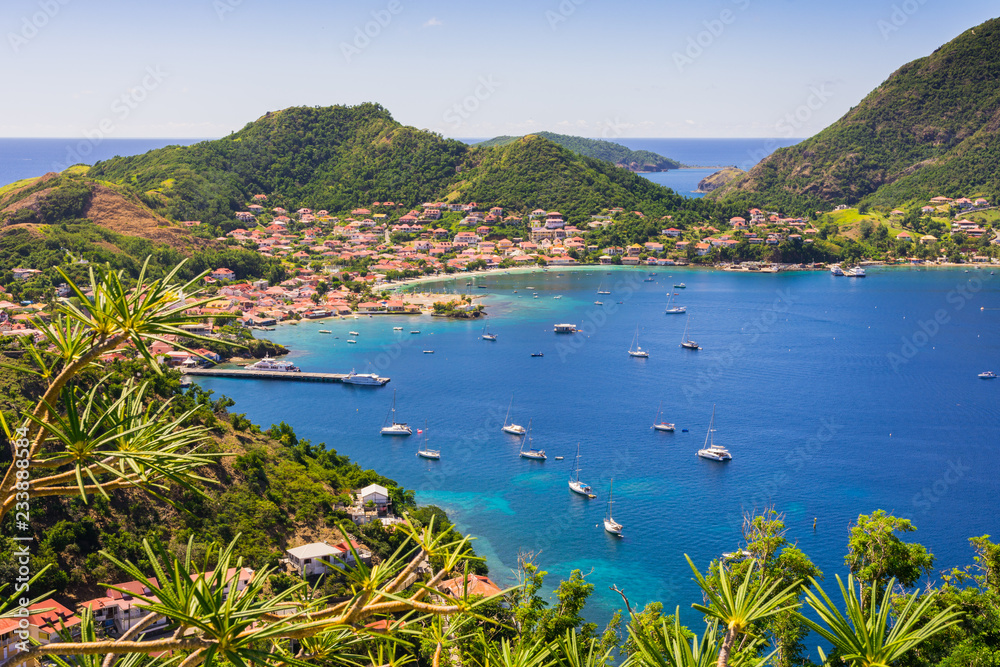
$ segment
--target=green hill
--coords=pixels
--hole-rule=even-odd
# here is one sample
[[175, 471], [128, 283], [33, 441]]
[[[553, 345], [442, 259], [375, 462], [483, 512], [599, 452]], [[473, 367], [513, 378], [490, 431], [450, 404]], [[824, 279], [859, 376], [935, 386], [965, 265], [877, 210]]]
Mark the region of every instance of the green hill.
[[753, 168], [745, 177], [712, 193], [712, 197], [743, 204], [811, 208], [863, 201], [891, 206], [936, 195], [957, 196], [985, 193], [994, 196], [1000, 193], [1000, 29], [1000, 19], [994, 19], [965, 32], [927, 56], [904, 65], [834, 124], [799, 144], [778, 150]]
[[574, 220], [618, 205], [627, 209], [641, 209], [648, 215], [695, 207], [698, 201], [687, 200], [669, 190], [627, 170], [621, 169], [604, 161], [580, 155], [537, 135], [529, 135], [510, 143], [471, 150], [464, 169], [447, 194], [449, 200], [490, 202], [514, 210], [557, 209]]
[[268, 114], [228, 137], [184, 147], [175, 146], [99, 163], [90, 170], [90, 176], [130, 188], [154, 211], [171, 220], [200, 220], [210, 225], [235, 226], [233, 211], [243, 210], [254, 193], [268, 194], [268, 204], [294, 209], [302, 206], [339, 212], [376, 201], [391, 200], [407, 208], [429, 200], [478, 200], [512, 209], [555, 208], [583, 217], [613, 206], [633, 207], [644, 201], [665, 210], [692, 206], [673, 192], [608, 162], [584, 157], [535, 135], [492, 147], [474, 147], [396, 123], [385, 109], [373, 103], [353, 107], [293, 108]]
[[[644, 150], [634, 151], [622, 145], [604, 140], [599, 140], [547, 132], [539, 132], [532, 135], [541, 137], [581, 155], [605, 161], [633, 171], [663, 171], [680, 168], [681, 163], [653, 152]], [[524, 137], [500, 136], [475, 144], [478, 148], [509, 144]]]

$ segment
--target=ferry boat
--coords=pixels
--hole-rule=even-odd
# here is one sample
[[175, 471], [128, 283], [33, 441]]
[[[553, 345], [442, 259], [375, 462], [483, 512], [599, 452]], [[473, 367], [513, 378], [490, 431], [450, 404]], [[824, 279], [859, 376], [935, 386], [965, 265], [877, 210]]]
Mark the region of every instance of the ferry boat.
[[697, 455], [700, 457], [718, 461], [727, 461], [733, 459], [730, 453], [724, 446], [714, 444], [714, 435], [715, 405], [713, 405], [713, 412], [706, 438], [705, 443], [702, 449], [698, 450]]
[[982, 379], [995, 379], [997, 376], [997, 374], [991, 371], [984, 371], [986, 372], [978, 373], [978, 377]]
[[[537, 450], [530, 446], [531, 444], [530, 430], [531, 426], [531, 422], [529, 419], [529, 426], [527, 432], [522, 436], [521, 445], [519, 452], [520, 457], [536, 460], [546, 460], [547, 458], [544, 450]], [[529, 449], [524, 449], [524, 444], [526, 440], [529, 444]]]
[[412, 428], [405, 423], [395, 422], [395, 413], [396, 393], [394, 389], [392, 405], [390, 411], [387, 415], [383, 426], [380, 430], [381, 435], [386, 436], [408, 436], [412, 434]]
[[385, 384], [385, 380], [373, 373], [365, 374], [359, 374], [353, 370], [342, 379], [342, 383], [350, 384], [372, 386], [380, 386]]
[[282, 361], [266, 356], [258, 361], [245, 367], [245, 370], [282, 372], [300, 372], [300, 368], [286, 361]]
[[836, 264], [830, 266], [830, 271], [832, 275], [837, 276], [844, 276], [845, 274], [841, 266]]
[[848, 277], [866, 277], [866, 272], [864, 268], [860, 266], [850, 268], [843, 274]]
[[576, 330], [576, 324], [563, 323], [561, 324], [554, 324], [554, 333], [574, 333]]

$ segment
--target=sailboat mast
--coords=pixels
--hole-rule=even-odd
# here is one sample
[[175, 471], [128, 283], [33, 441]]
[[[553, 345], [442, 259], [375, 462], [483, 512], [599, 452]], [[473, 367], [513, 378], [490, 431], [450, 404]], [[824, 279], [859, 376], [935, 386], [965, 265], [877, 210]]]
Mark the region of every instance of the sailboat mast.
[[508, 411], [505, 417], [505, 421], [504, 426], [506, 427], [508, 423], [509, 419], [509, 414], [512, 408], [513, 394], [509, 405]]
[[714, 437], [711, 435], [714, 431], [714, 422], [716, 406], [713, 403], [713, 412], [705, 442], [704, 448], [709, 448], [709, 441], [711, 440], [714, 446]]

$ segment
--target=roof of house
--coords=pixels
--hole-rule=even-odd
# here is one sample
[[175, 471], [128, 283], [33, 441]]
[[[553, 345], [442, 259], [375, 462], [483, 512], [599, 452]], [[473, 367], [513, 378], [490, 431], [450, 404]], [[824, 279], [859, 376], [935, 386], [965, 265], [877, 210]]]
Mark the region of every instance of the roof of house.
[[376, 484], [372, 484], [368, 486], [361, 489], [359, 493], [362, 497], [376, 493], [380, 494], [384, 496], [388, 497], [388, 490], [384, 487], [380, 485]]
[[308, 559], [326, 557], [334, 555], [340, 555], [343, 551], [333, 546], [329, 545], [324, 542], [318, 542], [287, 549], [286, 552], [298, 559]]

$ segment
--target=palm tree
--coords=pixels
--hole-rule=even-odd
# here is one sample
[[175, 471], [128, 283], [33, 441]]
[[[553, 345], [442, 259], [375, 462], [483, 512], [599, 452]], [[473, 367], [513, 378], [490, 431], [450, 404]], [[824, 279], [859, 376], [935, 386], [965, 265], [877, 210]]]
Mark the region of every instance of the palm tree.
[[[846, 618], [836, 609], [828, 596], [813, 578], [812, 585], [816, 592], [809, 588], [805, 590], [809, 605], [823, 621], [821, 625], [803, 616], [801, 620], [834, 646], [839, 652], [842, 659], [854, 667], [885, 667], [892, 664], [917, 645], [960, 621], [961, 612], [950, 606], [932, 617], [919, 627], [920, 621], [930, 608], [938, 592], [934, 590], [918, 601], [919, 592], [915, 592], [907, 599], [904, 607], [890, 624], [889, 614], [892, 608], [891, 591], [896, 579], [891, 580], [882, 595], [878, 605], [863, 605], [851, 574], [846, 587], [838, 575], [837, 579], [844, 601], [847, 614]], [[873, 582], [867, 598], [875, 602], [878, 598], [877, 583]], [[821, 660], [827, 661], [823, 651], [819, 649]]]
[[693, 604], [693, 608], [700, 611], [710, 618], [716, 619], [727, 628], [718, 654], [717, 667], [727, 667], [731, 653], [737, 639], [755, 623], [783, 611], [797, 608], [800, 604], [795, 597], [801, 582], [797, 581], [779, 591], [781, 581], [771, 577], [762, 577], [755, 585], [752, 577], [747, 576], [734, 592], [726, 567], [720, 563], [718, 589], [712, 587], [698, 570], [689, 557], [685, 554], [687, 560], [708, 600], [710, 605]]

